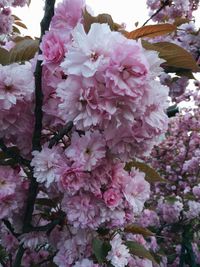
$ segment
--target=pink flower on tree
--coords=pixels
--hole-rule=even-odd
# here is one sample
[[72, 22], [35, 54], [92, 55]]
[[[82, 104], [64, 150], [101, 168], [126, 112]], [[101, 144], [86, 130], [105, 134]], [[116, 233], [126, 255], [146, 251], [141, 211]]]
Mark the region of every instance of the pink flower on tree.
[[6, 7], [11, 6], [14, 0], [0, 0], [0, 8], [2, 8]]
[[22, 7], [29, 3], [29, 0], [14, 0], [12, 4], [13, 7], [17, 7], [18, 6]]
[[105, 158], [106, 151], [105, 144], [106, 146], [103, 136], [98, 131], [92, 132], [87, 131], [84, 135], [80, 137], [77, 132], [72, 135], [71, 144], [65, 151], [66, 156], [72, 161], [73, 161], [73, 167], [77, 167], [81, 168], [86, 171], [91, 171], [92, 169], [100, 164], [101, 160]]
[[62, 202], [62, 207], [65, 212], [66, 212], [69, 222], [76, 228], [86, 229], [88, 228], [92, 229], [96, 229], [109, 218], [106, 218], [105, 208], [104, 208], [103, 204], [90, 194], [82, 194], [80, 193], [79, 195], [71, 196], [65, 196]]
[[112, 188], [108, 189], [108, 190], [104, 192], [103, 197], [104, 200], [107, 206], [112, 209], [116, 208], [122, 201], [122, 195], [119, 190]]
[[14, 21], [13, 17], [11, 15], [11, 9], [7, 7], [8, 8], [5, 8], [1, 10], [0, 11], [0, 34], [8, 34], [12, 32], [12, 25]]
[[109, 63], [109, 56], [113, 46], [115, 39], [114, 40], [115, 34], [119, 38], [122, 36], [118, 33], [111, 33], [109, 26], [107, 24], [103, 24], [93, 23], [88, 34], [86, 34], [82, 24], [78, 24], [76, 28], [74, 29], [73, 34], [73, 42], [71, 47], [66, 54], [66, 57], [64, 61], [61, 66], [66, 74], [81, 75], [85, 77], [92, 77], [96, 72], [104, 69]]
[[30, 165], [34, 167], [34, 174], [36, 178], [39, 183], [45, 183], [45, 186], [48, 187], [55, 181], [58, 181], [59, 177], [59, 175], [58, 171], [60, 167], [66, 164], [67, 164], [67, 160], [65, 164], [64, 157], [64, 156], [61, 151], [63, 151], [58, 147], [53, 147], [52, 149], [48, 149], [47, 144], [43, 147], [42, 151], [34, 151], [32, 152], [33, 156], [33, 158]]
[[75, 168], [67, 166], [65, 166], [58, 171], [59, 173], [58, 185], [60, 190], [63, 192], [65, 192], [70, 195], [74, 195], [77, 192], [82, 188], [84, 188], [85, 185], [90, 177], [88, 173], [84, 172], [81, 168]]
[[21, 65], [16, 63], [6, 66], [4, 66], [0, 65], [0, 110], [9, 110], [12, 106], [16, 105], [17, 101], [23, 101], [23, 102], [31, 100], [33, 96], [34, 86], [33, 72], [32, 72], [30, 64]]
[[42, 51], [43, 64], [59, 64], [63, 58], [64, 56], [64, 41], [60, 35], [52, 30], [53, 31], [46, 32], [44, 36], [43, 37], [42, 42], [40, 46]]
[[110, 241], [111, 247], [112, 247], [107, 256], [107, 260], [109, 260], [113, 266], [118, 267], [125, 267], [128, 263], [128, 262], [131, 257], [131, 256], [128, 249], [122, 242], [122, 240], [119, 234], [116, 234], [112, 240]]
[[77, 23], [81, 21], [82, 17], [82, 13], [85, 6], [85, 1], [83, 0], [72, 0], [74, 1], [68, 0], [64, 0], [63, 2], [58, 4], [57, 8], [55, 9], [55, 13], [53, 18], [52, 19], [51, 23], [51, 27], [53, 30], [70, 31], [75, 27]]
[[125, 187], [123, 191], [125, 198], [132, 208], [134, 213], [136, 214], [140, 214], [141, 213], [144, 206], [145, 201], [149, 198], [150, 194], [150, 184], [144, 179], [145, 175], [144, 173], [140, 172], [137, 170], [132, 168], [130, 175], [131, 178], [129, 182]]
[[88, 259], [84, 259], [80, 261], [78, 261], [76, 262], [74, 266], [73, 264], [73, 267], [99, 267], [99, 264], [96, 264], [92, 261]]

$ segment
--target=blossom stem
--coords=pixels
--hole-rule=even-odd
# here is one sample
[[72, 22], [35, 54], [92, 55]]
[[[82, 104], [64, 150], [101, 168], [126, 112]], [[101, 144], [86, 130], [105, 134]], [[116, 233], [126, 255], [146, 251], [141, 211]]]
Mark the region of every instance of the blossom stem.
[[7, 147], [5, 144], [3, 139], [1, 137], [0, 142], [0, 147], [1, 149], [5, 155], [7, 157], [12, 159], [21, 165], [27, 166], [27, 167], [31, 168], [30, 163], [30, 161], [25, 159], [15, 150], [11, 147], [12, 148]]
[[146, 25], [149, 21], [159, 13], [167, 6], [170, 4], [170, 0], [167, 0], [163, 2], [163, 3], [158, 10], [154, 13], [153, 13], [151, 17], [146, 21], [145, 22], [142, 26], [142, 27]]
[[49, 142], [49, 146], [47, 147], [51, 148], [61, 140], [66, 134], [70, 132], [73, 126], [73, 122], [71, 121], [69, 121], [60, 131], [51, 138]]
[[17, 238], [19, 237], [19, 234], [16, 233], [13, 228], [9, 220], [4, 219], [2, 220], [4, 224], [7, 228], [12, 234], [14, 236]]
[[31, 227], [30, 230], [36, 232], [47, 231], [51, 231], [54, 227], [62, 222], [66, 215], [64, 213], [63, 216], [59, 218], [52, 221], [52, 222], [42, 226]]

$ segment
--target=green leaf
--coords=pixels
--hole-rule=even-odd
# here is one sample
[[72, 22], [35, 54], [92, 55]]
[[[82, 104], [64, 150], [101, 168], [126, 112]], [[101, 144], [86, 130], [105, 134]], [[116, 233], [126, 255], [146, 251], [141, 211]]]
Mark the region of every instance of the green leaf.
[[109, 243], [110, 242], [103, 242], [102, 240], [98, 239], [93, 239], [92, 244], [92, 249], [95, 256], [99, 264], [104, 263], [102, 262], [106, 261], [106, 257], [108, 253], [111, 249], [111, 247]]
[[37, 40], [28, 39], [24, 39], [16, 43], [15, 47], [10, 50], [9, 55], [8, 64], [10, 64], [16, 62], [22, 62], [27, 61], [33, 58], [38, 50], [39, 46], [39, 41]]
[[155, 259], [151, 253], [143, 246], [134, 241], [128, 241], [124, 243], [126, 244], [126, 245], [129, 249], [130, 253], [134, 255], [135, 256], [144, 258], [148, 259], [154, 263], [157, 263]]
[[145, 173], [145, 178], [149, 183], [162, 182], [168, 182], [165, 179], [161, 178], [159, 174], [152, 168], [148, 165], [142, 162], [134, 161], [130, 161], [132, 162], [127, 163], [125, 167], [125, 170], [130, 171], [132, 167], [134, 167]]
[[176, 75], [178, 76], [182, 76], [180, 77], [184, 76], [188, 78], [188, 79], [192, 79], [196, 80], [196, 79], [193, 74], [191, 70], [177, 69], [176, 71]]
[[21, 21], [21, 19], [17, 16], [13, 14], [12, 15], [12, 16], [14, 19], [15, 20]]
[[16, 33], [20, 34], [21, 33], [19, 29], [15, 26], [13, 24], [12, 29], [12, 30], [15, 34]]
[[25, 29], [27, 29], [27, 26], [23, 23], [20, 21], [17, 20], [13, 23], [16, 25]]
[[8, 257], [7, 254], [6, 250], [3, 248], [4, 247], [0, 245], [0, 263], [2, 263], [6, 261]]
[[22, 62], [27, 61], [33, 58], [35, 54], [38, 50], [39, 46], [39, 42], [38, 40], [34, 40], [29, 37], [23, 37], [25, 38], [18, 37], [20, 38], [16, 38], [16, 45], [9, 51], [5, 50], [7, 49], [0, 48], [0, 64], [4, 65], [8, 65], [15, 62]]
[[165, 199], [168, 203], [173, 204], [177, 201], [177, 198], [174, 196], [166, 196]]
[[9, 52], [5, 49], [0, 47], [0, 64], [5, 65], [6, 65], [8, 60], [9, 54]]
[[131, 224], [133, 225], [129, 225], [125, 227], [124, 231], [130, 233], [136, 234], [140, 234], [144, 236], [145, 237], [154, 236], [155, 234], [146, 228], [141, 227], [135, 224]]
[[101, 23], [99, 24], [107, 23], [109, 26], [111, 30], [116, 31], [121, 28], [121, 26], [113, 21], [111, 15], [107, 14], [99, 14], [99, 15], [95, 17], [93, 16], [85, 9], [83, 13], [84, 27], [84, 28], [87, 34], [89, 32], [90, 28], [93, 23]]
[[174, 117], [178, 112], [179, 114], [179, 109], [177, 105], [176, 104], [168, 107], [166, 112], [169, 118]]
[[176, 26], [181, 26], [183, 24], [188, 23], [191, 21], [189, 19], [180, 17], [179, 17], [175, 18], [173, 25], [174, 24]]
[[162, 42], [154, 43], [153, 44], [143, 40], [142, 43], [143, 47], [148, 50], [153, 50], [159, 52], [159, 56], [165, 60], [166, 60], [165, 66], [172, 67], [188, 70], [191, 70], [195, 72], [196, 72], [200, 71], [200, 69], [197, 64], [193, 57], [188, 51], [177, 45], [173, 43], [166, 42]]

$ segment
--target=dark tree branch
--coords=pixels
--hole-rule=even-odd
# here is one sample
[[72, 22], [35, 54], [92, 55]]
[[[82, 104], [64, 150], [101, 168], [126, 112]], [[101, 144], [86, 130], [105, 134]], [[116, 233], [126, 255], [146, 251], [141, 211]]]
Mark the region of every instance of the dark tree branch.
[[21, 267], [21, 263], [23, 255], [25, 251], [25, 247], [24, 249], [23, 244], [20, 244], [19, 249], [18, 249], [14, 264], [13, 263], [13, 267]]
[[[36, 65], [35, 74], [34, 72], [35, 78], [35, 125], [32, 142], [32, 150], [36, 150], [40, 151], [41, 149], [41, 142], [42, 122], [43, 115], [42, 108], [43, 102], [42, 81], [42, 61], [38, 60]], [[45, 11], [44, 16], [41, 22], [41, 29], [40, 44], [45, 33], [49, 28], [51, 20], [54, 14], [54, 10], [55, 0], [46, 0], [45, 5]], [[40, 48], [38, 55], [42, 54], [42, 52]]]
[[[43, 101], [42, 84], [42, 61], [38, 60], [36, 65], [35, 76], [35, 126], [33, 134], [32, 145], [32, 150], [36, 150], [40, 151], [41, 149], [41, 141], [42, 123], [42, 119], [43, 115], [42, 110]], [[33, 213], [36, 196], [37, 196], [38, 184], [35, 178], [36, 177], [32, 177], [29, 188], [29, 193], [27, 202], [27, 206], [24, 218], [23, 227], [23, 232], [28, 232], [30, 228], [32, 219], [32, 213]], [[55, 0], [46, 0], [45, 5], [45, 11], [44, 16], [41, 22], [41, 32], [40, 43], [42, 40], [42, 38], [45, 33], [49, 28], [51, 20], [54, 14], [54, 10]], [[39, 50], [39, 54], [43, 53], [41, 52], [43, 51]]]
[[169, 117], [174, 117], [178, 112], [179, 114], [179, 108], [175, 105], [168, 107], [166, 112], [168, 117], [171, 118]]
[[63, 215], [59, 218], [54, 220], [46, 225], [42, 226], [38, 226], [34, 227], [32, 226], [30, 229], [30, 231], [39, 232], [44, 232], [51, 231], [55, 226], [61, 224], [65, 217], [65, 214], [61, 214]]
[[[32, 150], [41, 151], [41, 144], [42, 122], [43, 115], [42, 110], [43, 101], [42, 82], [42, 61], [38, 60], [36, 65], [35, 74], [34, 72], [35, 78], [35, 112], [34, 110], [35, 118], [35, 124], [32, 141]], [[23, 233], [29, 232], [31, 226], [32, 216], [38, 189], [38, 184], [35, 178], [32, 173], [29, 189], [26, 209], [24, 218], [23, 223]], [[41, 29], [40, 44], [46, 31], [48, 31], [52, 17], [53, 17], [54, 13], [55, 0], [45, 0], [45, 7], [44, 16], [41, 22]], [[13, 267], [18, 267], [21, 265], [21, 261], [25, 250], [22, 243], [18, 250]], [[39, 48], [39, 56], [42, 52]]]
[[7, 228], [12, 234], [14, 236], [17, 238], [19, 237], [19, 235], [17, 232], [16, 234], [11, 224], [8, 220], [4, 219], [2, 220], [4, 224]]
[[11, 147], [7, 147], [5, 144], [3, 139], [1, 137], [0, 142], [0, 149], [4, 152], [5, 156], [14, 160], [15, 162], [20, 164], [21, 165], [27, 166], [30, 169], [31, 168], [30, 163], [30, 161], [25, 159], [15, 150]]
[[54, 254], [50, 256], [43, 260], [38, 263], [39, 266], [44, 264], [45, 263], [46, 263], [53, 260], [53, 259], [56, 255], [58, 251], [56, 251], [53, 253]]
[[0, 258], [0, 263], [2, 266], [3, 267], [7, 267], [6, 263], [1, 259]]
[[167, 6], [170, 4], [170, 0], [165, 0], [162, 4], [160, 8], [154, 13], [152, 15], [142, 26], [144, 26], [153, 18], [158, 14]]
[[181, 251], [180, 256], [179, 267], [184, 267], [189, 261], [190, 266], [193, 267], [197, 267], [195, 256], [192, 245], [190, 230], [191, 230], [190, 227], [192, 227], [188, 225], [183, 228], [182, 238]]
[[49, 146], [47, 147], [51, 148], [59, 142], [59, 140], [60, 140], [66, 135], [70, 132], [73, 126], [73, 122], [71, 121], [69, 121], [58, 133], [54, 135], [55, 136], [51, 138], [49, 142]]

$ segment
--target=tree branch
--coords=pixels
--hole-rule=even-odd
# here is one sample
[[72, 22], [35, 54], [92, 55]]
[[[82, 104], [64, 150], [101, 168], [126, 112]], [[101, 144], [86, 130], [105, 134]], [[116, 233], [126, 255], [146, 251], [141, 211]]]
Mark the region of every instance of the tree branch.
[[54, 220], [51, 222], [45, 225], [41, 226], [32, 227], [31, 226], [30, 231], [39, 232], [44, 232], [51, 231], [55, 226], [59, 224], [64, 220], [65, 216], [65, 214], [62, 214], [62, 217], [59, 218]]
[[[42, 119], [43, 115], [42, 110], [43, 101], [42, 84], [42, 61], [38, 60], [36, 65], [35, 76], [35, 126], [33, 134], [32, 145], [32, 150], [36, 150], [40, 151], [41, 149], [41, 141], [42, 123]], [[38, 184], [35, 178], [36, 177], [32, 177], [31, 182], [29, 188], [29, 193], [27, 202], [27, 206], [24, 218], [23, 227], [23, 232], [28, 232], [30, 228], [32, 219], [32, 215], [34, 208], [35, 201], [37, 194]], [[51, 20], [54, 14], [54, 10], [55, 0], [46, 0], [45, 5], [45, 11], [44, 16], [41, 22], [41, 30], [40, 43], [42, 40], [42, 38], [45, 33], [49, 28]], [[41, 52], [43, 51], [39, 50], [39, 54], [43, 53]]]
[[179, 114], [179, 107], [178, 109], [177, 105], [172, 105], [174, 106], [170, 106], [168, 107], [166, 112], [168, 117], [171, 118], [169, 117], [174, 117], [178, 112]]
[[7, 147], [5, 144], [3, 139], [1, 137], [0, 142], [0, 149], [4, 152], [5, 156], [14, 160], [15, 162], [20, 164], [21, 165], [27, 166], [30, 169], [31, 168], [30, 163], [30, 161], [25, 159], [15, 150], [11, 147]]
[[152, 15], [142, 26], [142, 27], [146, 25], [149, 21], [159, 13], [167, 6], [170, 4], [170, 0], [165, 0], [167, 1], [164, 1], [159, 9], [154, 13]]
[[[34, 113], [35, 117], [35, 123], [32, 141], [32, 151], [36, 150], [41, 151], [41, 144], [42, 122], [43, 115], [42, 110], [43, 101], [42, 82], [42, 61], [38, 60], [36, 65], [35, 74], [34, 72], [35, 78], [35, 109]], [[32, 175], [29, 188], [27, 204], [24, 217], [23, 224], [23, 234], [29, 231], [31, 225], [32, 217], [33, 212], [36, 198], [38, 189], [38, 184], [34, 176]], [[41, 29], [40, 44], [44, 34], [49, 28], [51, 20], [54, 14], [55, 0], [45, 0], [45, 7], [44, 16], [41, 22]], [[18, 250], [13, 267], [18, 267], [21, 265], [21, 261], [25, 250], [22, 243]], [[39, 48], [39, 56], [42, 52]]]
[[20, 267], [21, 265], [22, 258], [25, 251], [25, 247], [24, 249], [23, 244], [20, 244], [19, 249], [18, 249], [14, 264], [13, 263], [13, 267]]
[[11, 221], [9, 221], [5, 219], [2, 220], [4, 224], [7, 228], [12, 234], [12, 235], [17, 238], [20, 236], [18, 235], [20, 234], [16, 233], [15, 232], [10, 222]]
[[[35, 74], [34, 72], [35, 78], [35, 125], [32, 142], [32, 150], [36, 150], [40, 151], [41, 149], [41, 142], [42, 122], [43, 115], [42, 108], [43, 102], [42, 81], [42, 61], [38, 60], [36, 65]], [[51, 20], [54, 14], [54, 10], [55, 0], [46, 0], [45, 5], [45, 11], [44, 16], [40, 24], [41, 25], [41, 29], [40, 44], [45, 33], [49, 28]], [[42, 52], [40, 48], [38, 55], [42, 54]]]
[[70, 132], [73, 126], [73, 122], [71, 121], [69, 121], [58, 133], [54, 135], [55, 136], [51, 138], [49, 142], [49, 146], [47, 147], [51, 148], [59, 142], [59, 140], [61, 140], [64, 136]]

